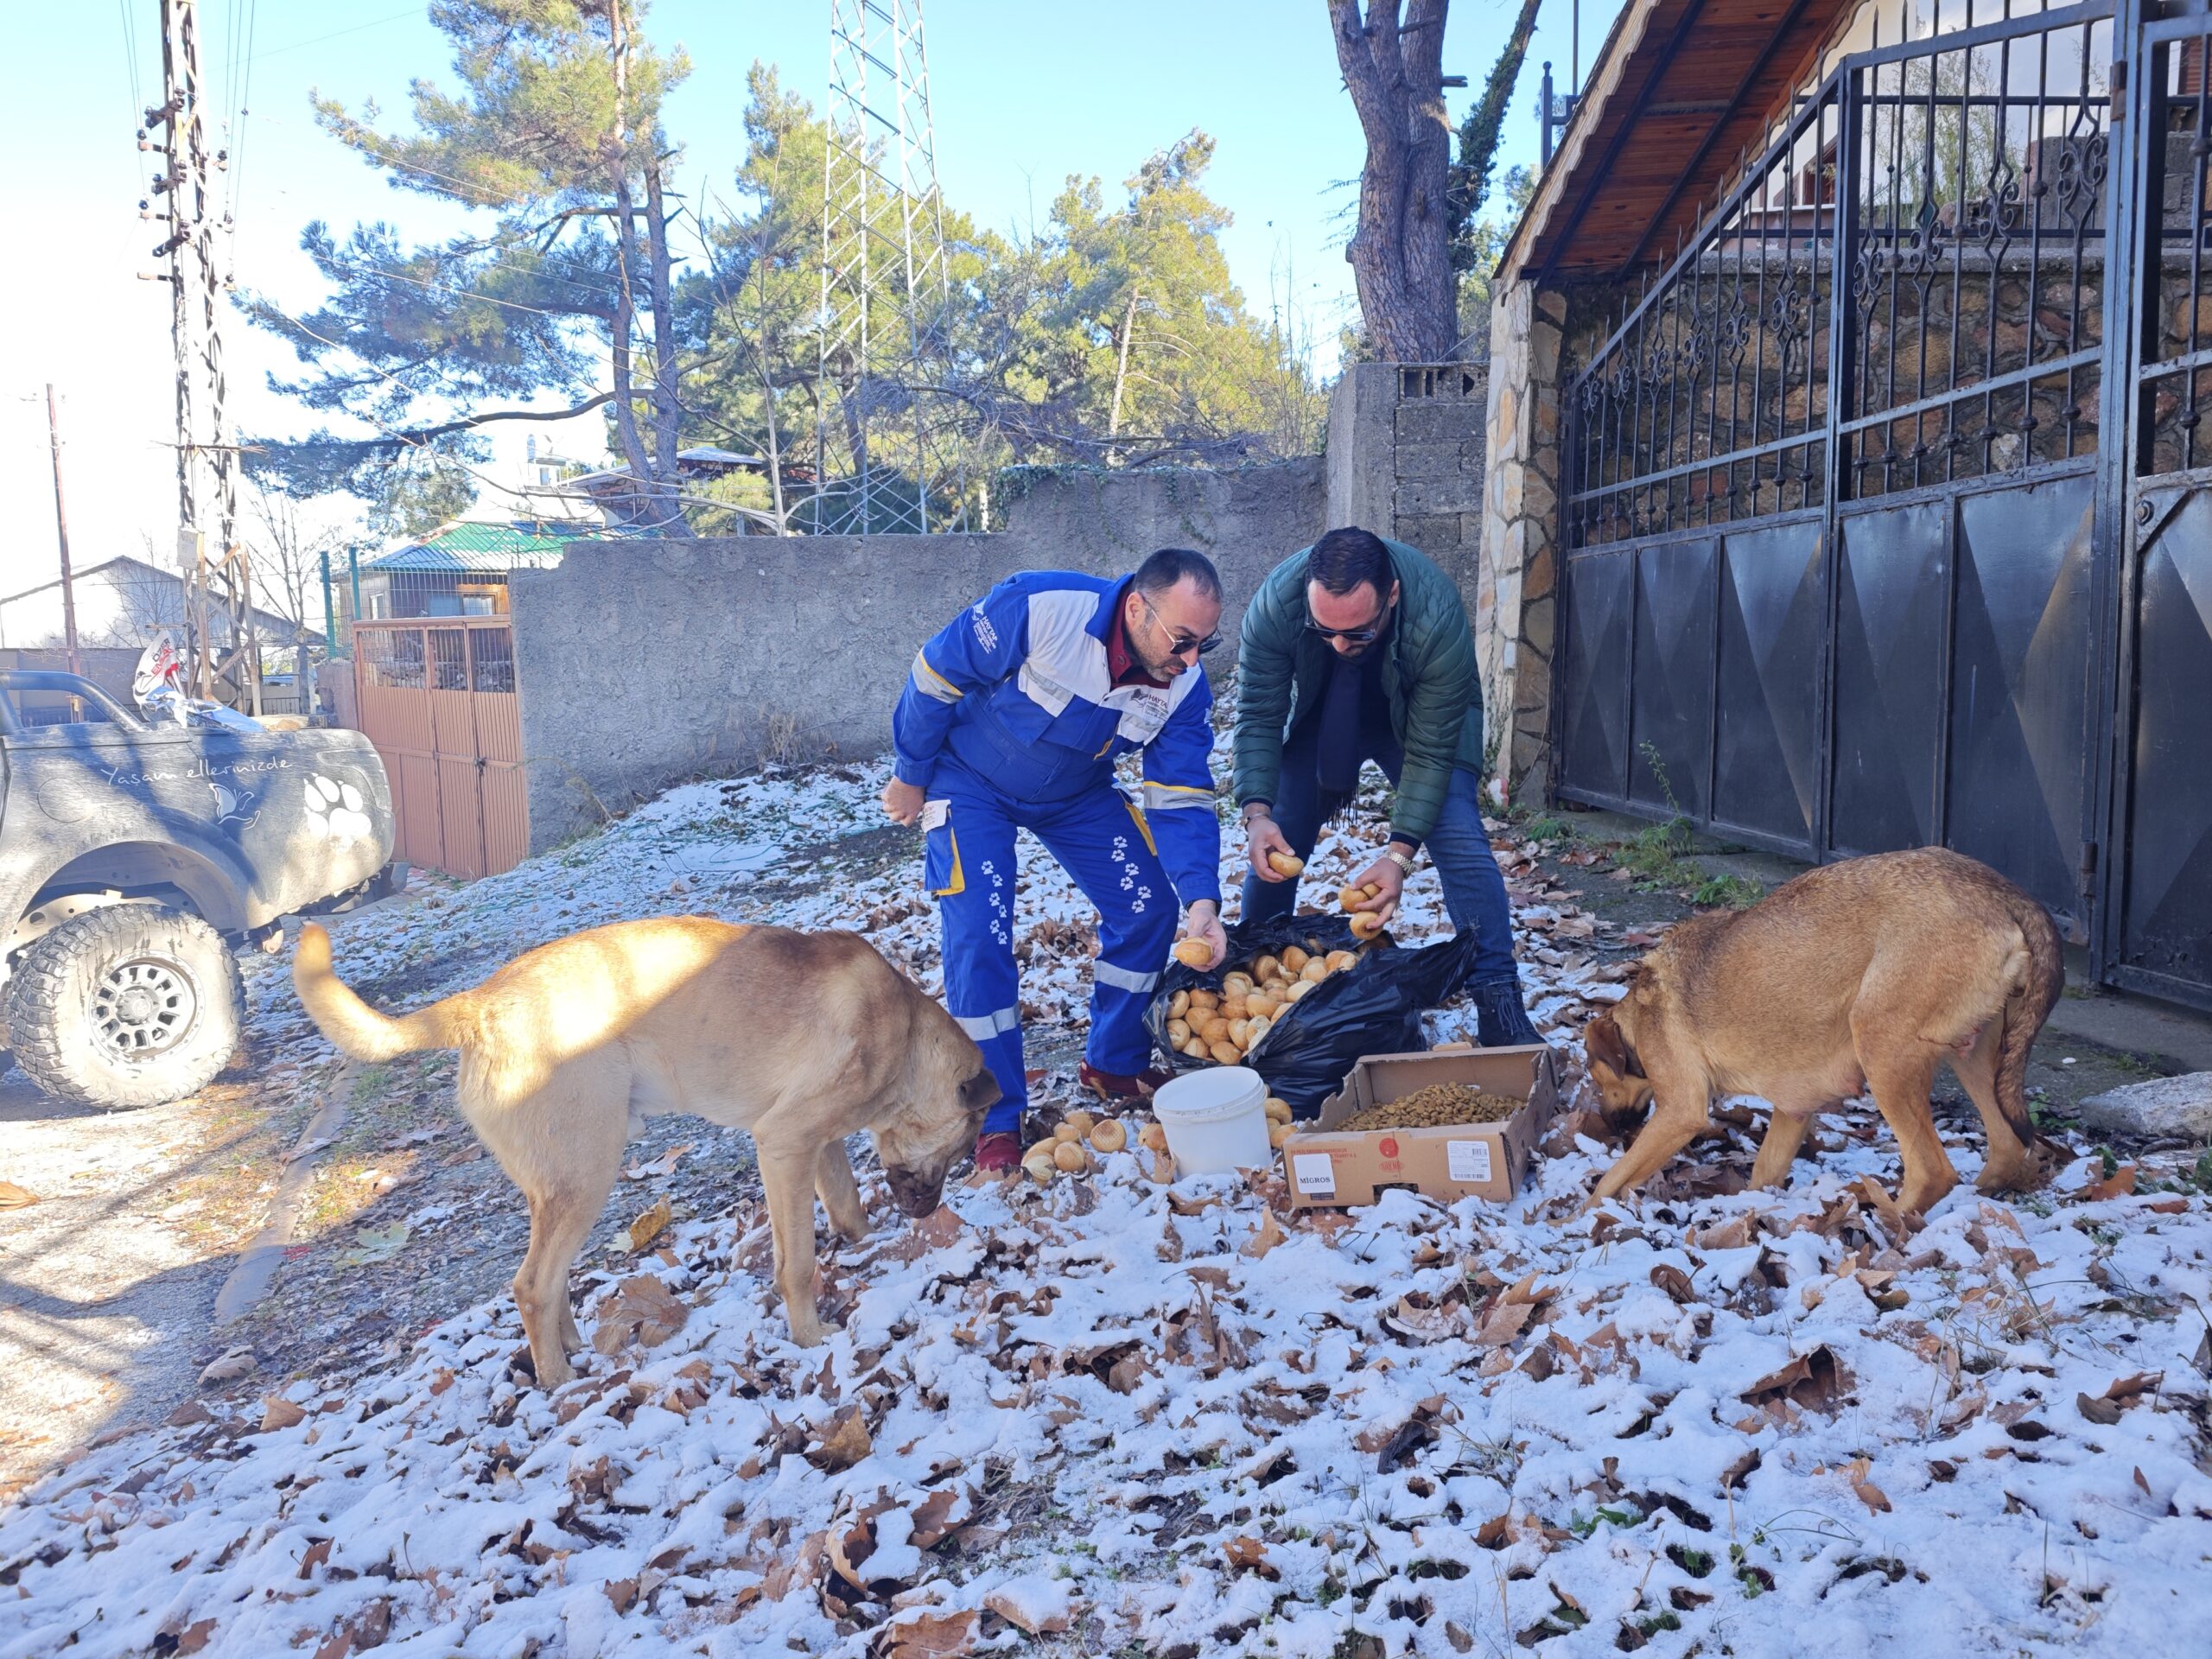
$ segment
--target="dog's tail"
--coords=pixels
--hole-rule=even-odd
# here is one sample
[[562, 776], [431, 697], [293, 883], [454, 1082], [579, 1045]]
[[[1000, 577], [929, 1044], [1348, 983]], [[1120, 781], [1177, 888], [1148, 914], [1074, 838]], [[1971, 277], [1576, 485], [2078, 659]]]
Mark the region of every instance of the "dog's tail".
[[2030, 1116], [2024, 1084], [2031, 1045], [2060, 996], [2063, 987], [2063, 951], [2056, 925], [2044, 905], [2021, 893], [2012, 908], [2022, 941], [2012, 955], [2012, 988], [2004, 1005], [1993, 1087], [2001, 1112], [2023, 1144], [2032, 1147], [2038, 1139]]
[[400, 1018], [389, 1017], [372, 1009], [334, 975], [327, 931], [311, 923], [302, 929], [292, 975], [301, 1001], [321, 1033], [340, 1050], [355, 1059], [376, 1063], [412, 1052], [461, 1046], [465, 1027], [461, 996], [450, 997]]

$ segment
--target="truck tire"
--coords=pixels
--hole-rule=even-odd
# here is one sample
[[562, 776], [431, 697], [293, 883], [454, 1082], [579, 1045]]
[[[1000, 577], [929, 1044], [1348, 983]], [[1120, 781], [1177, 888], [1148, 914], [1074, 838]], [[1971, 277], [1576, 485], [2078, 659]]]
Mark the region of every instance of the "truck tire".
[[200, 918], [161, 906], [122, 903], [74, 916], [40, 938], [21, 957], [6, 988], [7, 1030], [16, 1065], [48, 1095], [70, 1103], [113, 1109], [157, 1105], [190, 1096], [214, 1079], [234, 1052], [243, 1023], [243, 985], [238, 964], [218, 932]]

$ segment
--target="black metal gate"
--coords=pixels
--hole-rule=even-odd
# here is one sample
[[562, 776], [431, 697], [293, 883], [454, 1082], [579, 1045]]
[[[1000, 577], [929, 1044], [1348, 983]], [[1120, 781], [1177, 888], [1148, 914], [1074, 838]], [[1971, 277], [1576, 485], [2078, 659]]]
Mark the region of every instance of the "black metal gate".
[[[2196, 437], [2197, 408], [2212, 405], [2202, 18], [2143, 22], [2131, 1], [2092, 0], [1844, 56], [1798, 101], [1769, 146], [1592, 357], [1569, 391], [1562, 659], [1555, 702], [1560, 795], [1651, 815], [1673, 814], [1744, 842], [1819, 859], [1939, 842], [1985, 859], [2044, 899], [2107, 977], [2212, 1005], [2212, 773], [2189, 716], [2212, 709], [2212, 436]], [[2128, 86], [2122, 55], [2150, 68]]]

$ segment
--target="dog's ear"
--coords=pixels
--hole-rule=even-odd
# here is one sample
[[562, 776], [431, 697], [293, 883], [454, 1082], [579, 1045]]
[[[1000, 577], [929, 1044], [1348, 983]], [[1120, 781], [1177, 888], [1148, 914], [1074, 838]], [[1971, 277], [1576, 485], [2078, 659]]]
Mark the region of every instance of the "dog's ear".
[[977, 1070], [962, 1084], [960, 1093], [963, 1109], [972, 1112], [985, 1111], [1001, 1097], [1001, 1089], [988, 1067]]
[[1615, 1020], [1610, 1015], [1598, 1015], [1586, 1026], [1584, 1038], [1586, 1059], [1592, 1071], [1602, 1065], [1617, 1077], [1626, 1077], [1631, 1071], [1631, 1064], [1624, 1038]]

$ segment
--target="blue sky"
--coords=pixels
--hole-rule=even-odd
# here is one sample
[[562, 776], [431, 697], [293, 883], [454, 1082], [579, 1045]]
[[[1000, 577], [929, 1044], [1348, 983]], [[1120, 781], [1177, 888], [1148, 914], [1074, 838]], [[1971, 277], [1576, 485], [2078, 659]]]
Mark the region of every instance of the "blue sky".
[[[930, 0], [926, 11], [940, 175], [949, 200], [1001, 230], [1039, 220], [1070, 172], [1120, 181], [1150, 152], [1197, 126], [1218, 141], [1207, 188], [1236, 215], [1224, 239], [1233, 272], [1256, 311], [1287, 302], [1323, 341], [1355, 310], [1334, 216], [1350, 200], [1363, 145], [1339, 79], [1321, 0], [1098, 0], [1081, 5], [1030, 0]], [[137, 279], [162, 232], [136, 209], [159, 156], [138, 153], [125, 28], [136, 48], [141, 101], [159, 101], [157, 0], [69, 0], [12, 18], [16, 73], [0, 111], [0, 141], [15, 158], [8, 195], [18, 227], [37, 226], [39, 254], [0, 265], [0, 313], [10, 320], [0, 389], [0, 473], [16, 506], [18, 531], [0, 550], [0, 594], [50, 579], [55, 567], [42, 383], [60, 390], [73, 552], [79, 565], [174, 541], [167, 286]], [[202, 0], [202, 66], [213, 109], [244, 92], [234, 261], [238, 283], [304, 306], [321, 292], [297, 240], [305, 222], [388, 219], [421, 239], [451, 230], [460, 213], [387, 184], [314, 127], [309, 91], [382, 105], [387, 125], [404, 119], [410, 78], [448, 76], [447, 52], [419, 0]], [[657, 46], [684, 45], [695, 68], [666, 112], [670, 130], [685, 146], [681, 176], [723, 188], [741, 150], [745, 71], [756, 57], [779, 64], [786, 85], [820, 102], [827, 72], [827, 0], [654, 0], [645, 28]], [[303, 412], [266, 390], [266, 375], [290, 366], [275, 343], [233, 318], [226, 330], [232, 410], [249, 430], [301, 430]], [[1548, 54], [1566, 77], [1570, 0], [1550, 0], [1508, 123], [1505, 163], [1535, 161], [1537, 66]], [[1481, 84], [1512, 18], [1507, 0], [1457, 0], [1449, 18], [1445, 67]], [[1581, 29], [1586, 68], [1618, 0], [1587, 0]], [[515, 467], [525, 429], [503, 428], [495, 474]], [[596, 448], [601, 429], [586, 420], [560, 436], [569, 448]], [[249, 17], [254, 41], [249, 75], [238, 74]], [[1455, 121], [1474, 92], [1451, 94]]]

